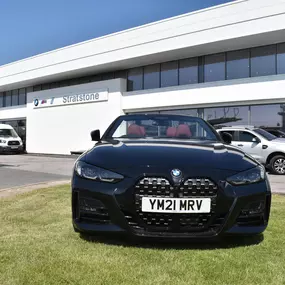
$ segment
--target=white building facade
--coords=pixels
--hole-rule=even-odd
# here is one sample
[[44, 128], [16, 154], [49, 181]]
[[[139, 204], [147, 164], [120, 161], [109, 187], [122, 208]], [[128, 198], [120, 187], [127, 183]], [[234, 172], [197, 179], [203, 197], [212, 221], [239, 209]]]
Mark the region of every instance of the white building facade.
[[241, 124], [285, 130], [285, 0], [240, 0], [153, 23], [59, 49], [9, 64], [0, 67], [0, 122], [12, 125], [24, 140], [27, 152], [34, 153], [66, 154], [87, 149], [93, 145], [90, 139], [90, 130], [99, 129], [104, 132], [109, 124], [119, 115], [129, 113], [176, 113], [203, 117], [215, 126]]

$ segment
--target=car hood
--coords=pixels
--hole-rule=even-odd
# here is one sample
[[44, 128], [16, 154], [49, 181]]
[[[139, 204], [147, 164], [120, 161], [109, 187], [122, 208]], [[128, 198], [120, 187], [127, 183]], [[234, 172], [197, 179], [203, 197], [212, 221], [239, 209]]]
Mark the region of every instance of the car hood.
[[284, 144], [285, 146], [285, 138], [277, 138], [273, 140], [272, 139], [271, 143], [278, 144]]
[[117, 141], [102, 142], [97, 144], [90, 150], [83, 155], [81, 159], [90, 164], [110, 169], [130, 168], [142, 166], [173, 167], [210, 168], [214, 169], [240, 171], [252, 168], [258, 164], [253, 158], [245, 154], [237, 148], [230, 146], [226, 146], [222, 143], [200, 142], [194, 142], [171, 140], [166, 141], [148, 140], [133, 140]]

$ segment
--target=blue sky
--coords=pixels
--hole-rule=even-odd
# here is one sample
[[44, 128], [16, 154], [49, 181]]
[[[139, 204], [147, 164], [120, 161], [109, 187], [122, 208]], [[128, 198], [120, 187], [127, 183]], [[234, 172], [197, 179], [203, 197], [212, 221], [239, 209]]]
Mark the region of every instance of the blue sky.
[[173, 16], [228, 2], [231, 0], [104, 0], [0, 0], [0, 65], [1, 65], [51, 50], [97, 37], [141, 25]]

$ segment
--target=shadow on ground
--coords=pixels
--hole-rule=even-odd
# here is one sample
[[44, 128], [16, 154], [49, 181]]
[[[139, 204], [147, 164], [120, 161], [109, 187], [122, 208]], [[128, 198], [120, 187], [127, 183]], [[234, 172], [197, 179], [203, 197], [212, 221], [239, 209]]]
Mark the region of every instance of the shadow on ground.
[[95, 243], [101, 243], [109, 245], [114, 245], [128, 247], [133, 247], [153, 249], [159, 249], [163, 250], [168, 249], [172, 249], [181, 250], [186, 249], [190, 250], [192, 249], [207, 250], [224, 249], [240, 247], [257, 245], [261, 243], [264, 239], [263, 234], [258, 235], [254, 236], [232, 237], [225, 237], [219, 240], [215, 240], [210, 242], [200, 241], [183, 241], [179, 240], [173, 241], [158, 239], [146, 239], [130, 238], [123, 236], [119, 236], [99, 235], [93, 236], [82, 234], [80, 234], [80, 238], [87, 241]]

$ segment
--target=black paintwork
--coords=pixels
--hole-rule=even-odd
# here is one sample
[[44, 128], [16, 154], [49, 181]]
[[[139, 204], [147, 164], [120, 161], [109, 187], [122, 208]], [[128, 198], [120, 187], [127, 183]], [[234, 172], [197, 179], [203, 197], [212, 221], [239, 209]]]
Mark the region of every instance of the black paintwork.
[[[227, 178], [237, 173], [256, 166], [260, 164], [252, 158], [236, 148], [222, 143], [221, 139], [217, 133], [217, 142], [205, 141], [196, 141], [168, 139], [168, 140], [158, 139], [138, 140], [134, 139], [112, 140], [105, 134], [102, 141], [98, 142], [93, 148], [82, 155], [79, 159], [89, 164], [116, 172], [126, 177], [121, 181], [115, 184], [88, 180], [80, 177], [74, 172], [72, 182], [72, 194], [73, 224], [76, 231], [92, 234], [99, 232], [122, 232], [136, 236], [140, 236], [195, 239], [196, 238], [214, 238], [229, 234], [258, 234], [264, 231], [268, 222], [271, 196], [270, 187], [268, 180], [254, 184], [241, 186], [234, 186], [226, 182]], [[224, 214], [224, 220], [218, 231], [210, 234], [184, 232], [153, 232], [146, 230], [142, 232], [137, 232], [127, 223], [126, 212], [136, 217], [134, 202], [134, 186], [142, 177], [163, 177], [173, 182], [170, 172], [175, 168], [181, 169], [184, 179], [198, 177], [210, 178], [218, 187], [216, 214]], [[78, 200], [81, 196], [101, 201], [108, 211], [110, 219], [109, 224], [103, 224], [82, 220], [78, 212]], [[241, 211], [251, 203], [260, 200], [265, 201], [265, 208], [262, 214], [264, 220], [258, 224], [242, 226], [238, 222]]]
[[195, 167], [199, 167], [204, 168], [236, 171], [240, 171], [252, 168], [257, 165], [256, 161], [251, 158], [238, 149], [233, 147], [224, 145], [220, 143], [204, 142], [192, 142], [172, 140], [165, 141], [163, 140], [146, 140], [142, 141], [126, 139], [122, 141], [104, 141], [99, 143], [92, 149], [85, 154], [82, 158], [87, 163], [112, 170], [120, 170], [121, 173], [124, 168], [134, 168], [147, 165], [154, 166], [165, 166], [169, 164], [170, 167]]

